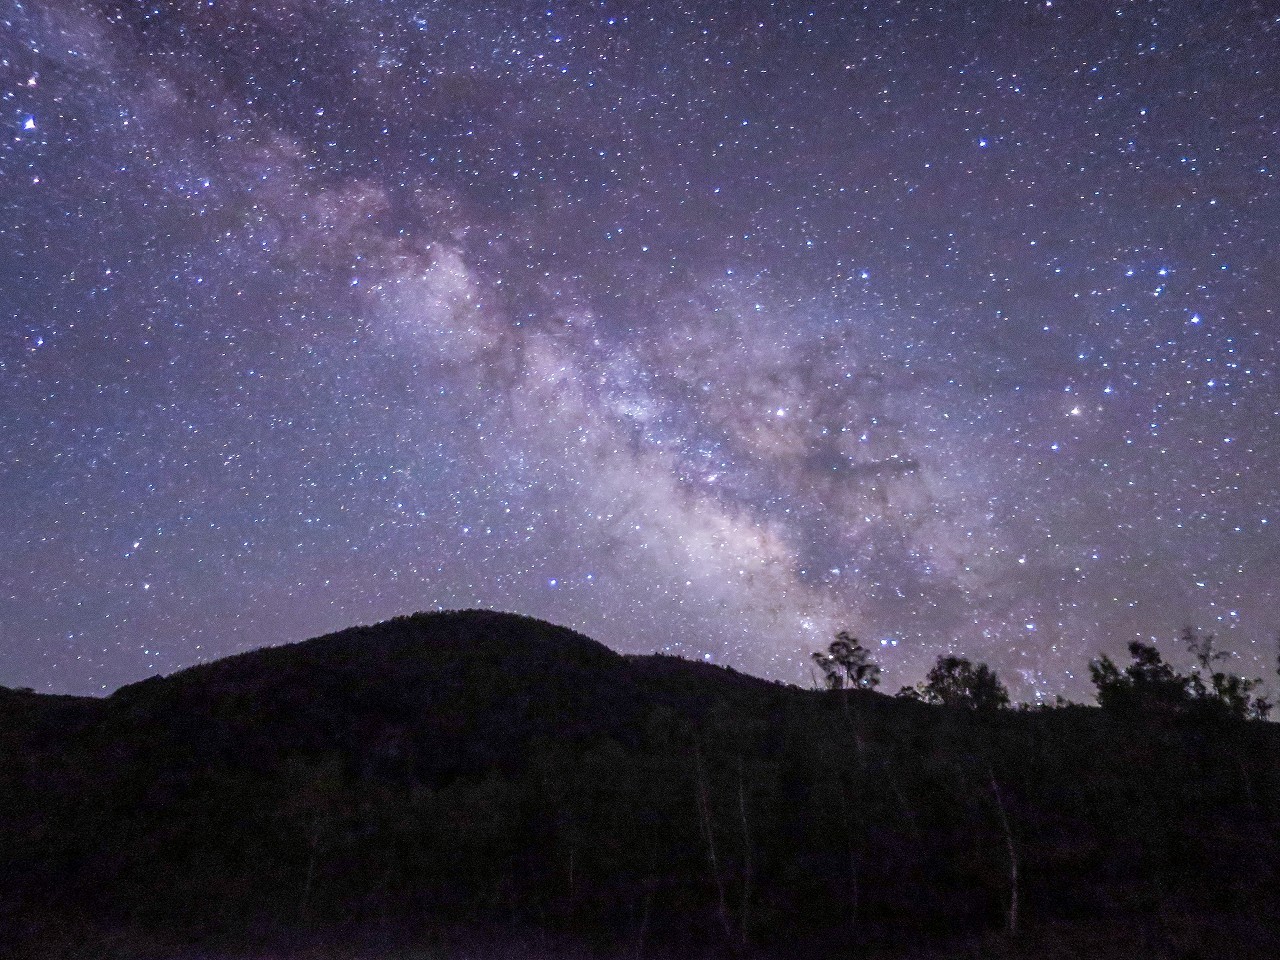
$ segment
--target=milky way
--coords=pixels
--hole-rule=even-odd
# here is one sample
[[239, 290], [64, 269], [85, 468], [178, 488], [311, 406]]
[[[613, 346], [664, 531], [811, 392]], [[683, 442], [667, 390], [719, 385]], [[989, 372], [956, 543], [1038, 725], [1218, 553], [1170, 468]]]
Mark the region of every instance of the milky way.
[[916, 680], [943, 651], [991, 662], [1021, 698], [1087, 697], [1087, 659], [1153, 637], [1179, 662], [1175, 636], [1184, 623], [1218, 632], [1244, 673], [1266, 673], [1280, 616], [1280, 383], [1280, 188], [1280, 21], [1267, 3], [526, 3], [292, 0], [1, 2], [0, 20], [0, 684], [98, 694], [155, 672], [419, 609], [485, 607], [519, 611], [575, 627], [625, 652], [667, 651], [807, 685], [807, 654], [847, 627], [876, 648], [891, 689]]

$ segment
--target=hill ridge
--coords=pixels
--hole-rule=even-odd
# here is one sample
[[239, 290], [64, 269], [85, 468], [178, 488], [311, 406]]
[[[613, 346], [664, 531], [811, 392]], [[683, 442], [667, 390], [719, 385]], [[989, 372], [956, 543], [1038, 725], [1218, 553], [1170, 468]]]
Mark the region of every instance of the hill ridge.
[[[199, 942], [241, 952], [317, 938], [328, 944], [375, 936], [420, 943], [462, 928], [491, 938], [543, 938], [631, 957], [665, 946], [688, 956], [753, 950], [766, 957], [845, 955], [832, 926], [855, 932], [861, 950], [918, 958], [980, 940], [992, 956], [1122, 957], [1138, 942], [1149, 958], [1215, 957], [1214, 944], [1230, 943], [1233, 959], [1262, 960], [1280, 948], [1280, 731], [1268, 724], [1115, 717], [1093, 707], [972, 714], [869, 693], [806, 690], [667, 655], [622, 655], [577, 632], [532, 618], [489, 610], [422, 613], [248, 652], [126, 686], [104, 699], [80, 700], [0, 690], [0, 945], [33, 957], [75, 956], [89, 942], [101, 956], [142, 957]], [[1016, 890], [1022, 935], [1003, 936]]]

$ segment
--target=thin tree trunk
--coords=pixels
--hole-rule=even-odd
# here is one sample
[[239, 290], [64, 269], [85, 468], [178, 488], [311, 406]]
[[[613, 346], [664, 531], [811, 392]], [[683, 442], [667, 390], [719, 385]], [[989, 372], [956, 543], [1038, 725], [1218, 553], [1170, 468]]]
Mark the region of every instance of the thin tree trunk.
[[850, 687], [841, 688], [843, 711], [854, 740], [856, 753], [860, 767], [865, 767], [866, 746], [862, 720], [862, 713], [860, 709], [850, 709]]
[[635, 947], [634, 960], [643, 960], [651, 914], [651, 908], [658, 882], [656, 877], [657, 863], [657, 858], [652, 839], [648, 838], [646, 845], [649, 855], [649, 864], [647, 874], [644, 882], [645, 894], [642, 907], [641, 920], [637, 934]]
[[576, 835], [570, 845], [567, 870], [568, 898], [571, 911], [576, 901], [575, 867], [576, 863], [576, 849], [577, 843]]
[[845, 830], [849, 870], [850, 900], [850, 913], [848, 923], [851, 935], [856, 937], [858, 933], [858, 918], [860, 906], [859, 868], [856, 842], [858, 833], [855, 829], [848, 792], [842, 775], [838, 775], [839, 781], [842, 814]]
[[1019, 885], [1018, 871], [1019, 865], [1013, 835], [993, 769], [989, 766], [990, 783], [1004, 835], [1010, 866], [1010, 892], [1007, 929], [1010, 935], [1016, 935], [1018, 927]]
[[719, 866], [709, 805], [709, 793], [706, 773], [703, 763], [700, 747], [695, 746], [695, 753], [697, 784], [697, 795], [701, 829], [707, 846], [709, 864], [716, 891], [719, 918], [728, 942], [732, 943], [735, 938], [728, 910], [724, 881]]
[[744, 762], [743, 758], [739, 756], [739, 807], [743, 844], [743, 863], [742, 894], [740, 912], [741, 942], [744, 949], [748, 948], [750, 925], [750, 905], [753, 876], [752, 844], [747, 807]]
[[[850, 908], [849, 925], [851, 935], [857, 937], [860, 908], [860, 866], [859, 848], [863, 832], [860, 824], [855, 824], [853, 808], [843, 774], [838, 773], [843, 818], [845, 822], [849, 868], [849, 904]], [[854, 739], [856, 764], [856, 774], [864, 783], [867, 779], [867, 751], [864, 733], [862, 710], [858, 707], [850, 708], [850, 688], [842, 689], [842, 700], [846, 722]]]
[[655, 884], [650, 879], [646, 884], [646, 890], [643, 902], [641, 920], [636, 941], [635, 960], [643, 960], [645, 945], [650, 917]]
[[1235, 752], [1235, 758], [1240, 772], [1242, 785], [1243, 785], [1246, 798], [1250, 806], [1256, 807], [1257, 805], [1249, 774], [1243, 758], [1237, 748]]
[[319, 839], [317, 826], [316, 832], [312, 837], [310, 845], [311, 850], [308, 861], [307, 871], [302, 892], [299, 913], [300, 919], [305, 927], [307, 923], [308, 908], [313, 884], [314, 875], [318, 854]]

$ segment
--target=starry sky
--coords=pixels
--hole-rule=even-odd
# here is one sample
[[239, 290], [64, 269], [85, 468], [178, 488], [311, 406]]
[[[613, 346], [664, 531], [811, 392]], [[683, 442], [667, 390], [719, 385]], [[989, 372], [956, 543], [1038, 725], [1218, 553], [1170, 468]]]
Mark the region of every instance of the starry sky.
[[890, 690], [918, 680], [941, 652], [991, 662], [1019, 698], [1088, 697], [1087, 659], [1153, 637], [1181, 665], [1175, 634], [1186, 623], [1217, 632], [1243, 674], [1268, 672], [1280, 610], [1280, 181], [1280, 9], [1270, 2], [713, 2], [381, 0], [0, 0], [0, 684], [87, 694], [231, 653], [419, 610], [491, 606], [568, 624], [624, 652], [668, 651], [807, 686], [810, 652], [847, 627], [876, 649]]

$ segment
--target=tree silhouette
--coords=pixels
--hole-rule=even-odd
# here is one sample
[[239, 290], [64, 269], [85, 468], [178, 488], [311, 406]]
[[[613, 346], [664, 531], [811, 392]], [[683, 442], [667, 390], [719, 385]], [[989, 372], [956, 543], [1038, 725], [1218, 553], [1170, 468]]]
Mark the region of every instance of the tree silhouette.
[[870, 651], [861, 645], [859, 640], [843, 630], [836, 634], [836, 638], [829, 646], [826, 652], [815, 652], [811, 656], [824, 674], [826, 684], [829, 689], [838, 690], [847, 687], [855, 689], [874, 689], [880, 683], [881, 667], [872, 660]]
[[1137, 711], [1175, 713], [1185, 712], [1191, 700], [1187, 678], [1179, 674], [1167, 663], [1154, 645], [1133, 641], [1127, 646], [1133, 662], [1122, 671], [1108, 656], [1104, 655], [1089, 664], [1090, 677], [1096, 688], [1098, 703], [1103, 709], [1118, 712]]
[[1185, 627], [1179, 637], [1196, 661], [1189, 676], [1179, 673], [1166, 663], [1155, 646], [1137, 641], [1128, 644], [1132, 663], [1122, 671], [1105, 655], [1090, 663], [1089, 667], [1100, 707], [1116, 712], [1141, 712], [1175, 714], [1193, 713], [1247, 719], [1265, 719], [1273, 706], [1263, 695], [1253, 696], [1261, 681], [1214, 669], [1214, 665], [1230, 658], [1234, 654], [1216, 649], [1215, 636]]
[[1008, 691], [994, 670], [984, 663], [974, 664], [966, 658], [953, 656], [940, 656], [922, 686], [920, 698], [929, 703], [982, 711], [996, 710], [1008, 707], [1010, 700]]

